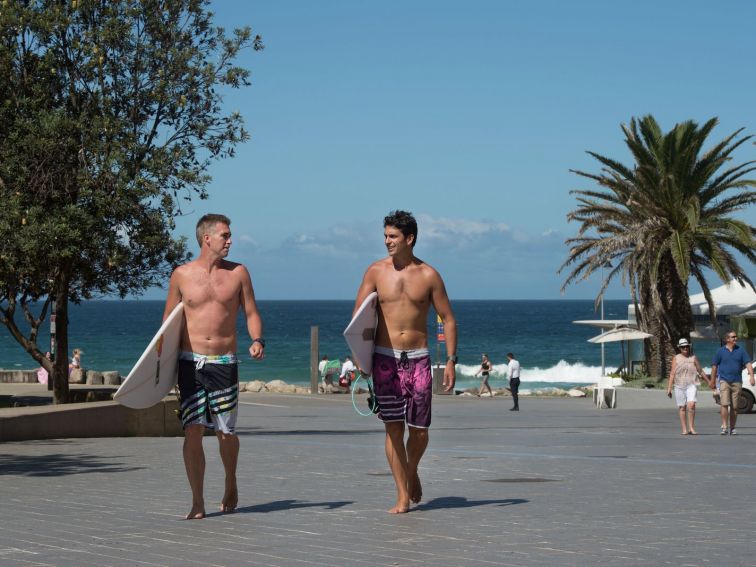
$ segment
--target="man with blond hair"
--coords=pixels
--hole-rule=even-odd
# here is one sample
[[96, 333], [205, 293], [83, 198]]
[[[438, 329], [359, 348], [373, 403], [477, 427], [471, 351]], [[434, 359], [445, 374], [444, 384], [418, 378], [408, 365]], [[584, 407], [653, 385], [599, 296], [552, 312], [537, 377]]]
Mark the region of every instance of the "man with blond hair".
[[257, 309], [250, 273], [243, 265], [226, 260], [231, 244], [230, 219], [224, 215], [207, 214], [198, 221], [195, 232], [201, 253], [197, 259], [176, 268], [171, 277], [164, 313], [164, 321], [179, 302], [184, 304], [185, 325], [182, 333], [178, 380], [181, 402], [181, 417], [185, 434], [183, 454], [188, 479], [192, 494], [192, 507], [185, 519], [200, 519], [205, 517], [204, 490], [205, 457], [202, 443], [205, 427], [215, 429], [225, 473], [225, 488], [220, 507], [221, 512], [234, 512], [238, 504], [236, 472], [240, 442], [235, 433], [238, 389], [237, 333], [236, 329], [237, 313], [241, 309], [244, 313], [251, 342], [249, 352], [253, 359], [260, 360], [264, 354], [263, 325]]

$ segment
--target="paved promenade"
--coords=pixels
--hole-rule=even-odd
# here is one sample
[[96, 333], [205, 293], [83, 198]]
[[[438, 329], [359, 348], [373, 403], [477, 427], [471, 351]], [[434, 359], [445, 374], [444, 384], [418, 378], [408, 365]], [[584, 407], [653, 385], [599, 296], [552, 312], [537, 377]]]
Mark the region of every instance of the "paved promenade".
[[435, 398], [431, 442], [420, 471], [424, 486], [424, 501], [407, 515], [393, 516], [384, 512], [393, 504], [394, 488], [384, 457], [382, 428], [374, 419], [357, 416], [346, 396], [298, 396], [243, 394], [240, 415], [240, 509], [232, 515], [214, 513], [222, 493], [222, 468], [213, 438], [206, 438], [207, 462], [206, 498], [209, 517], [201, 521], [182, 521], [190, 503], [181, 458], [181, 438], [68, 439], [0, 444], [0, 565], [113, 566], [385, 566], [702, 565], [756, 565], [754, 490], [756, 483], [756, 414], [740, 416], [738, 437], [720, 437], [716, 408], [702, 407], [698, 417], [699, 437], [681, 437], [675, 408], [598, 410], [587, 400], [522, 398], [520, 413], [508, 411], [510, 399]]

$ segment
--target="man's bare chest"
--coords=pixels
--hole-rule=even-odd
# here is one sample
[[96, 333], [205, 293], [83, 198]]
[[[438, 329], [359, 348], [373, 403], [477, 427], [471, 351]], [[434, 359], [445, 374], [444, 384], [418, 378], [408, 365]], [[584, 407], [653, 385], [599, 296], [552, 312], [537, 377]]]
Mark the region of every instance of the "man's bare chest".
[[181, 288], [182, 296], [182, 300], [190, 306], [196, 307], [210, 303], [217, 303], [226, 304], [237, 301], [240, 297], [241, 285], [237, 279], [225, 274], [222, 276], [216, 276], [204, 274], [193, 274], [185, 280]]
[[422, 277], [413, 277], [412, 274], [393, 274], [383, 278], [377, 283], [377, 289], [380, 303], [407, 303], [415, 305], [419, 307], [429, 303], [431, 290]]

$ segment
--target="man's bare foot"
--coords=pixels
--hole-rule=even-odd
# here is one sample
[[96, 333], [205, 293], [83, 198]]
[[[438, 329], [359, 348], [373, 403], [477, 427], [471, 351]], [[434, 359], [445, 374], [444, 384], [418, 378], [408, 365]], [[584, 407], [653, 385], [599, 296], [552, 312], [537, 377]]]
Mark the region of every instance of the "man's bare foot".
[[408, 513], [409, 511], [409, 505], [405, 505], [407, 506], [397, 504], [397, 505], [389, 510], [388, 513], [393, 514], [399, 514]]
[[411, 479], [408, 484], [408, 488], [411, 502], [417, 504], [421, 501], [422, 497], [422, 488], [419, 477], [416, 472]]
[[238, 504], [238, 491], [236, 487], [231, 488], [226, 490], [220, 506], [220, 511], [224, 513], [230, 513], [235, 512]]
[[185, 520], [203, 519], [205, 517], [205, 513], [204, 504], [197, 505], [193, 505], [191, 511], [186, 515]]

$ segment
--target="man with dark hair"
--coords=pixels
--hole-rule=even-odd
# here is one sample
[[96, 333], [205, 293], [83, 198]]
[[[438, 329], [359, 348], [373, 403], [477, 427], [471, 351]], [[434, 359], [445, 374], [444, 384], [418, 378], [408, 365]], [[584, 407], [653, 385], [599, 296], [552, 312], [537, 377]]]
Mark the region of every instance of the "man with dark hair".
[[510, 390], [513, 398], [513, 406], [509, 411], [519, 411], [519, 401], [518, 394], [520, 383], [520, 376], [521, 370], [519, 361], [516, 360], [513, 353], [507, 353], [508, 363], [508, 370]]
[[405, 211], [397, 210], [389, 213], [384, 219], [384, 227], [389, 226], [399, 229], [405, 238], [413, 236], [410, 246], [413, 250], [417, 240], [418, 226], [413, 214]]
[[222, 215], [204, 215], [197, 224], [197, 236], [201, 252], [197, 259], [178, 267], [171, 276], [164, 314], [164, 320], [180, 301], [184, 304], [185, 325], [182, 335], [178, 377], [181, 402], [181, 417], [185, 434], [183, 453], [187, 475], [192, 493], [192, 507], [185, 519], [202, 519], [205, 515], [203, 490], [205, 467], [205, 459], [202, 443], [205, 427], [215, 429], [225, 472], [225, 489], [220, 508], [222, 512], [233, 512], [239, 503], [236, 476], [239, 442], [234, 430], [237, 412], [238, 374], [236, 321], [239, 309], [243, 310], [252, 342], [249, 351], [253, 359], [263, 359], [265, 345], [262, 335], [263, 327], [257, 308], [250, 274], [243, 265], [225, 260], [231, 245], [230, 220]]
[[[726, 344], [716, 351], [711, 368], [710, 386], [713, 390], [719, 375], [720, 403], [720, 414], [722, 421], [721, 435], [736, 435], [737, 408], [742, 386], [742, 369], [747, 369], [751, 386], [755, 386], [754, 373], [751, 361], [745, 350], [737, 345], [737, 333], [730, 329], [725, 336]], [[729, 422], [726, 416], [729, 408]]]
[[[384, 423], [386, 432], [385, 447], [387, 458], [397, 488], [397, 501], [389, 513], [407, 513], [411, 502], [419, 503], [422, 497], [422, 487], [417, 473], [419, 463], [428, 444], [428, 431], [431, 421], [431, 406], [432, 390], [431, 363], [428, 350], [427, 321], [431, 304], [444, 322], [448, 357], [444, 372], [444, 384], [446, 392], [454, 388], [457, 338], [455, 321], [443, 281], [437, 271], [414, 255], [413, 248], [417, 238], [417, 224], [410, 212], [394, 211], [384, 219], [384, 242], [389, 256], [373, 263], [366, 271], [356, 297], [355, 312], [370, 293], [378, 292], [378, 323], [376, 331], [373, 376], [375, 393], [380, 409], [378, 416]], [[405, 446], [405, 422], [408, 426], [409, 436]]]

